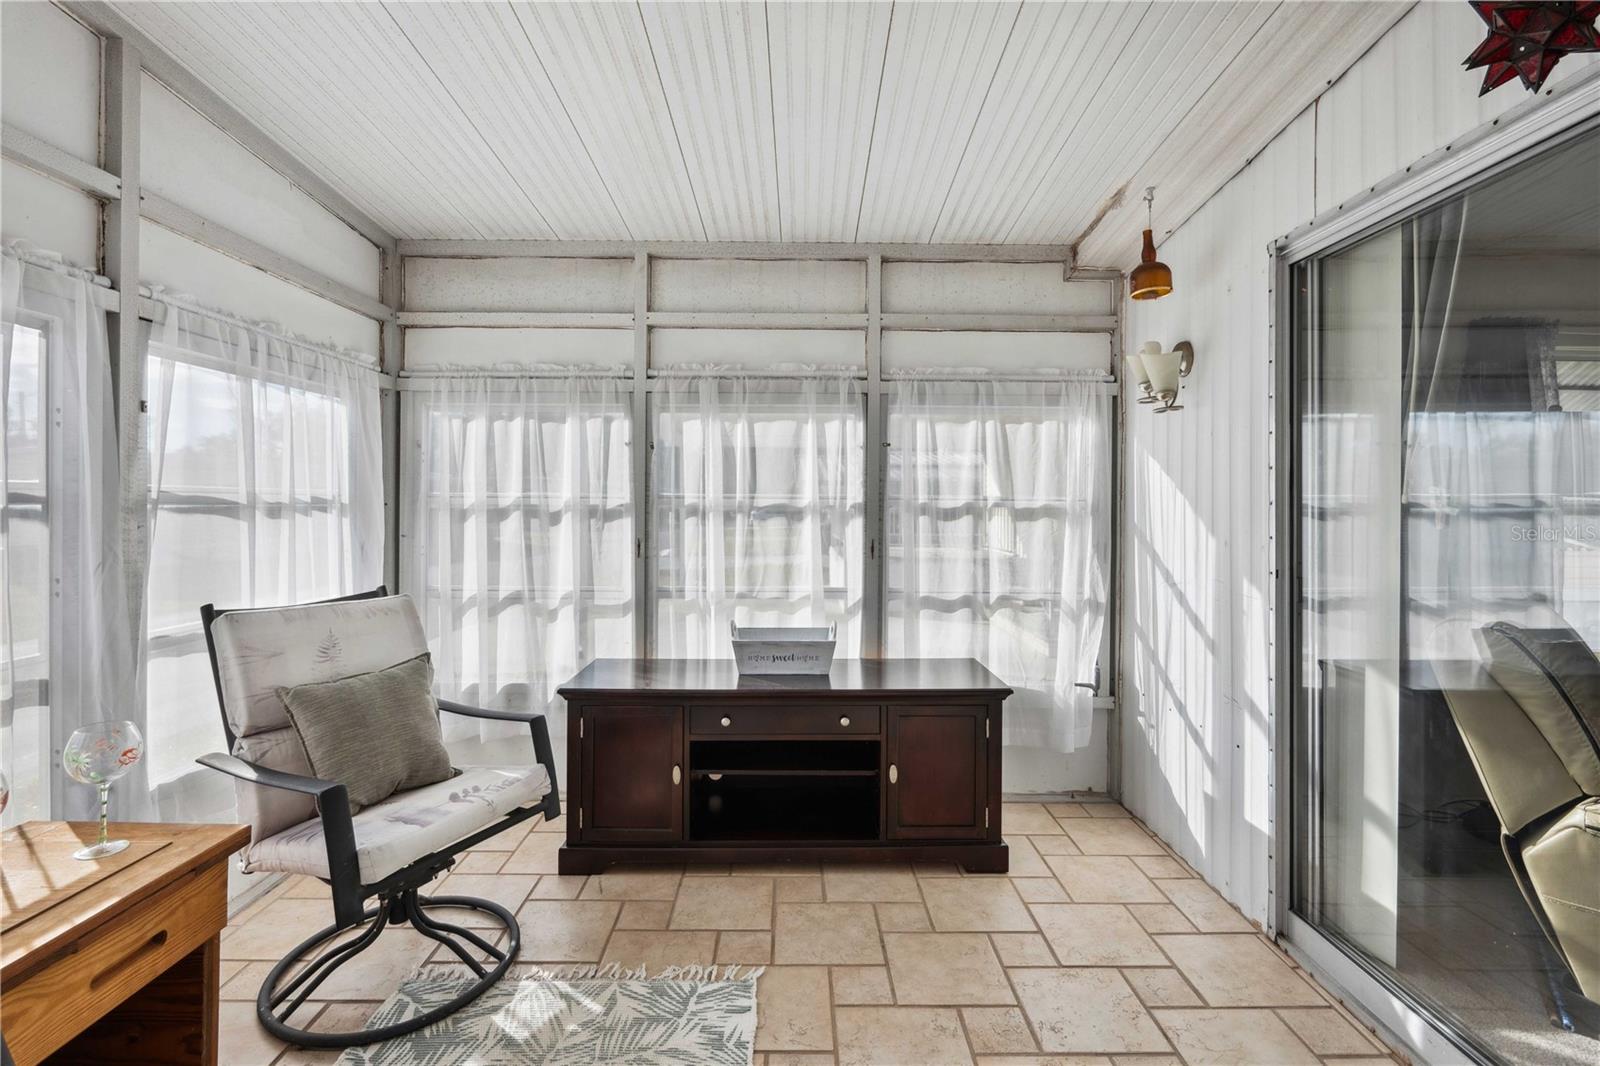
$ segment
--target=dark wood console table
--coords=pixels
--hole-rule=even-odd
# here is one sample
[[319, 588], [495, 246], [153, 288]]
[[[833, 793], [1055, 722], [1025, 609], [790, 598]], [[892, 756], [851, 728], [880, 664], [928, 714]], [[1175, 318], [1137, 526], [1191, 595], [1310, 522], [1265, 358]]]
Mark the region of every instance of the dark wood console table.
[[1001, 713], [1010, 689], [975, 660], [842, 660], [823, 676], [740, 676], [731, 660], [595, 660], [557, 691], [568, 701], [568, 830], [558, 863], [562, 874], [594, 873], [617, 862], [946, 861], [977, 872], [1006, 872], [1009, 852], [1001, 834]]

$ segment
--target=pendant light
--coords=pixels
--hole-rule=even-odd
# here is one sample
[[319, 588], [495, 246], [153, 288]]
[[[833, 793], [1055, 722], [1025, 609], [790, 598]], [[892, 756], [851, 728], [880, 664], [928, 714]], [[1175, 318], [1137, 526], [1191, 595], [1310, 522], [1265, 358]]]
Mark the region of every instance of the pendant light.
[[1147, 227], [1143, 232], [1143, 244], [1140, 264], [1129, 274], [1130, 298], [1137, 300], [1155, 299], [1169, 294], [1173, 289], [1171, 270], [1167, 265], [1157, 260], [1153, 236], [1153, 208], [1154, 186], [1146, 189], [1144, 199], [1147, 205]]

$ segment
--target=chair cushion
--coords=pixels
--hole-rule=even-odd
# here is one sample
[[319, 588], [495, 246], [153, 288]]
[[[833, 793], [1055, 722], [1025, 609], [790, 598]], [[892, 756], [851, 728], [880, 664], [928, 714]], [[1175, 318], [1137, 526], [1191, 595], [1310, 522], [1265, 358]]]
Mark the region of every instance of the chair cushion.
[[1479, 630], [1487, 670], [1536, 725], [1576, 783], [1589, 795], [1600, 795], [1600, 659], [1571, 628], [1531, 629], [1500, 621]]
[[401, 792], [446, 780], [454, 773], [443, 742], [436, 701], [432, 694], [431, 658], [425, 654], [387, 668], [336, 680], [282, 688], [278, 691], [316, 777], [345, 784], [353, 812]]
[[[448, 780], [396, 794], [359, 812], [353, 820], [361, 883], [376, 883], [415, 861], [485, 827], [514, 810], [540, 802], [549, 792], [548, 774], [541, 765], [521, 767], [470, 767]], [[311, 819], [251, 845], [244, 854], [244, 872], [268, 871], [301, 873], [325, 879], [330, 875], [321, 819]]]

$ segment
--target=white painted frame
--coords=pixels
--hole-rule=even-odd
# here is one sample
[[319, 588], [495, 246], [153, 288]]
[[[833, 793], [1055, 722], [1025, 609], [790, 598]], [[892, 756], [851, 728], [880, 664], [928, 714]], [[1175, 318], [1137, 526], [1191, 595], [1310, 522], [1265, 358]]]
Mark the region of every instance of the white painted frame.
[[1494, 1063], [1488, 1052], [1400, 986], [1398, 982], [1292, 910], [1293, 847], [1291, 718], [1294, 712], [1293, 683], [1298, 642], [1299, 549], [1297, 511], [1297, 406], [1292, 277], [1295, 266], [1326, 256], [1489, 179], [1532, 156], [1600, 128], [1600, 67], [1593, 67], [1543, 96], [1532, 98], [1269, 244], [1267, 254], [1272, 259], [1270, 300], [1270, 376], [1274, 392], [1268, 432], [1275, 495], [1271, 501], [1272, 575], [1269, 676], [1269, 886], [1268, 933], [1394, 1042], [1411, 1050], [1424, 1063]]

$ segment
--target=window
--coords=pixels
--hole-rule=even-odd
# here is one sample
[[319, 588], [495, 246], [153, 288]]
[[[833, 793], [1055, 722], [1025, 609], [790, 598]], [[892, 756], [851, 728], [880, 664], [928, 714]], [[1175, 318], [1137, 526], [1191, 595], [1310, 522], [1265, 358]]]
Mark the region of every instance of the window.
[[842, 373], [807, 377], [664, 375], [652, 398], [651, 518], [650, 541], [656, 655], [677, 658], [727, 658], [729, 625], [837, 626], [839, 657], [858, 657], [861, 638], [864, 545], [863, 404], [860, 382]]
[[[634, 623], [633, 564], [635, 547], [631, 498], [630, 395], [626, 382], [604, 376], [552, 378], [425, 377], [410, 378], [405, 407], [417, 459], [412, 500], [406, 509], [403, 587], [415, 594], [434, 657], [435, 681], [442, 695], [481, 706], [548, 713], [553, 736], [565, 734], [565, 709], [553, 690], [591, 658], [632, 656]], [[458, 743], [510, 733], [527, 740], [527, 729], [469, 723], [446, 715], [447, 738]]]
[[[1548, 938], [1538, 882], [1566, 862], [1578, 884], [1595, 869], [1594, 850], [1561, 855], [1584, 835], [1545, 840], [1543, 829], [1569, 805], [1556, 796], [1522, 816], [1501, 785], [1561, 780], [1566, 771], [1543, 742], [1523, 747], [1513, 726], [1528, 719], [1489, 672], [1488, 627], [1506, 623], [1600, 647], [1600, 189], [1600, 136], [1588, 134], [1371, 236], [1295, 267], [1295, 367], [1298, 378], [1298, 675], [1293, 712], [1293, 909], [1487, 1052], [1514, 1062], [1592, 1063], [1600, 1052], [1600, 1006], [1582, 994], [1562, 957], [1594, 959], [1600, 926], [1558, 913]], [[1492, 713], [1496, 735], [1483, 743], [1475, 707]]]
[[195, 767], [194, 758], [225, 746], [199, 610], [204, 603], [227, 607], [269, 606], [335, 597], [377, 585], [381, 568], [381, 474], [377, 468], [376, 384], [370, 371], [289, 343], [283, 338], [174, 306], [151, 332], [147, 365], [149, 485], [149, 552], [145, 602], [148, 775], [168, 818], [211, 814], [210, 804], [232, 804], [227, 788], [211, 789], [216, 778]]
[[6, 755], [3, 767], [11, 793], [5, 812], [6, 825], [49, 816], [51, 742], [49, 716], [49, 653], [51, 552], [47, 486], [47, 345], [44, 331], [18, 323], [8, 323], [4, 385], [4, 451], [0, 453], [4, 497], [0, 504], [0, 574], [5, 588], [0, 600], [0, 710], [4, 717], [0, 745]]
[[1092, 380], [945, 380], [935, 377], [897, 380], [888, 405], [888, 458], [885, 514], [887, 553], [886, 651], [893, 657], [977, 657], [1016, 689], [1006, 713], [1007, 742], [1069, 751], [1088, 743], [1098, 662], [1105, 630], [1109, 569], [1110, 399]]

